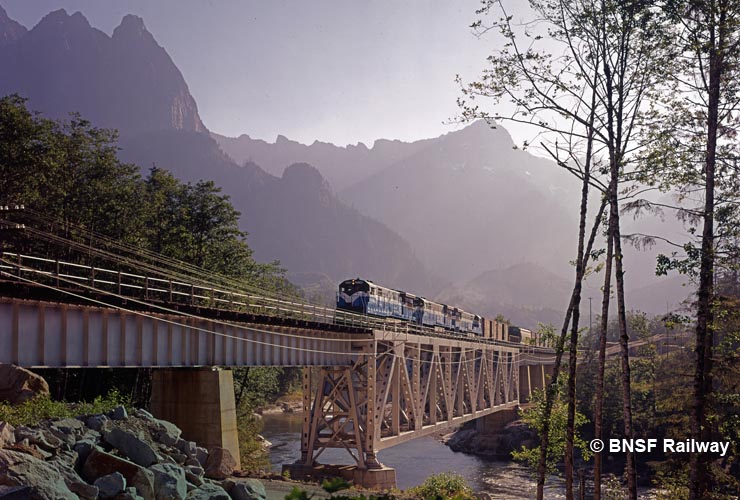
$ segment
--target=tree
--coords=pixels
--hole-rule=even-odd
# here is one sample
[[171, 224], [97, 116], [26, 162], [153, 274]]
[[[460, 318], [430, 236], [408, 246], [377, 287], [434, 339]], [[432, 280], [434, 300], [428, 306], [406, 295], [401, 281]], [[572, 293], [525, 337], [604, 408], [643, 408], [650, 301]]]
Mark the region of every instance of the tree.
[[[547, 150], [565, 169], [585, 153], [573, 147], [580, 143], [589, 152], [584, 161], [593, 161], [592, 156], [605, 160], [607, 183], [591, 181], [592, 185], [606, 191], [609, 208], [607, 239], [613, 249], [622, 346], [625, 426], [624, 431], [626, 439], [632, 436], [631, 417], [629, 358], [626, 329], [626, 310], [624, 296], [624, 268], [619, 219], [620, 184], [638, 146], [634, 141], [640, 130], [639, 118], [647, 90], [663, 76], [660, 72], [668, 43], [662, 20], [652, 7], [652, 2], [605, 0], [598, 2], [583, 0], [529, 1], [536, 18], [521, 26], [515, 25], [501, 0], [488, 0], [478, 12], [485, 15], [495, 8], [502, 18], [487, 26], [478, 20], [473, 26], [483, 33], [496, 29], [505, 40], [505, 47], [488, 58], [490, 65], [479, 81], [467, 84], [459, 101], [466, 118], [482, 117], [524, 123], [536, 126], [540, 133], [564, 139], [568, 161], [559, 161], [559, 143]], [[577, 339], [581, 276], [578, 264], [582, 262], [579, 245], [574, 288], [561, 338], [563, 346], [571, 316], [571, 356], [575, 356]], [[480, 97], [493, 98], [496, 103], [506, 102], [515, 110], [506, 114], [490, 114], [473, 102]], [[636, 498], [635, 458], [629, 453], [627, 468], [628, 485], [631, 498]], [[566, 456], [566, 496], [572, 499], [572, 450]], [[543, 497], [545, 453], [540, 458], [537, 490], [538, 500]], [[550, 388], [554, 387], [559, 373], [559, 354]], [[605, 292], [603, 308], [608, 315], [609, 294]], [[540, 438], [547, 442], [549, 429], [545, 424]], [[546, 37], [551, 46], [541, 50], [538, 45]], [[575, 396], [570, 389], [571, 415], [575, 406]], [[583, 180], [586, 176], [583, 170], [570, 167]], [[562, 52], [551, 49], [553, 40]]]
[[[691, 421], [691, 438], [706, 442], [715, 428], [709, 420], [715, 389], [713, 363], [713, 352], [716, 341], [714, 328], [716, 302], [715, 283], [718, 265], [734, 253], [737, 246], [738, 202], [737, 193], [738, 182], [736, 137], [739, 124], [736, 116], [740, 86], [740, 2], [732, 0], [665, 1], [665, 9], [680, 28], [676, 37], [681, 53], [669, 86], [655, 102], [657, 122], [647, 168], [648, 176], [653, 184], [678, 193], [679, 204], [671, 207], [698, 237], [682, 245], [685, 255], [658, 258], [658, 270], [662, 273], [675, 269], [698, 278], [696, 309], [695, 351]], [[709, 466], [709, 457], [705, 454], [692, 454], [689, 489], [691, 499], [705, 498], [714, 483]], [[653, 210], [657, 207], [643, 200], [637, 208]]]

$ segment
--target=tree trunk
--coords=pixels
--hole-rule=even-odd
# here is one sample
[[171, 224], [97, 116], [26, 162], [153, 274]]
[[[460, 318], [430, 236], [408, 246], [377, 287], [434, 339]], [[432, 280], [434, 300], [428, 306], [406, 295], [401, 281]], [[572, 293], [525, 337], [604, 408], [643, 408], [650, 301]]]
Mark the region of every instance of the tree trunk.
[[[713, 339], [712, 323], [713, 319], [712, 307], [714, 270], [714, 205], [715, 171], [719, 115], [720, 83], [723, 71], [722, 49], [717, 47], [722, 42], [715, 39], [714, 26], [710, 26], [709, 80], [707, 107], [707, 134], [705, 168], [705, 203], [704, 207], [699, 286], [697, 296], [697, 312], [695, 358], [694, 391], [691, 424], [691, 438], [698, 441], [708, 441], [710, 437], [710, 428], [707, 422], [706, 407], [712, 391], [711, 362]], [[708, 490], [709, 478], [707, 455], [696, 453], [691, 455], [690, 482], [690, 500], [701, 500]], [[723, 23], [721, 12], [720, 29]]]
[[[556, 355], [553, 370], [553, 374], [547, 386], [545, 396], [545, 406], [543, 414], [543, 426], [540, 438], [540, 453], [537, 471], [537, 500], [544, 500], [544, 488], [547, 465], [547, 450], [549, 446], [550, 417], [556, 393], [558, 379], [561, 367], [563, 350], [573, 311], [573, 306], [575, 302], [575, 284], [559, 339], [556, 345]], [[599, 211], [595, 219], [587, 245], [583, 255], [582, 263], [584, 270], [590, 255], [605, 208], [607, 198], [605, 197], [602, 201]]]
[[[599, 338], [598, 370], [595, 394], [594, 413], [594, 439], [603, 439], [603, 412], [604, 392], [605, 356], [608, 327], [608, 321], [611, 285], [612, 264], [613, 256], [613, 244], [611, 239], [607, 239], [607, 249], [603, 289], [601, 319], [600, 323]], [[594, 454], [594, 500], [601, 500], [601, 485], [602, 457], [601, 452]]]

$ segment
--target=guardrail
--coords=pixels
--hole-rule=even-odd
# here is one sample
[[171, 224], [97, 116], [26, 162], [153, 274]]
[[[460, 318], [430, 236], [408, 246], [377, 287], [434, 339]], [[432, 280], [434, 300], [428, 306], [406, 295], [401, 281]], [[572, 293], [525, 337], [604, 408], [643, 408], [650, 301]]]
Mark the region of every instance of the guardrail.
[[436, 329], [399, 320], [374, 317], [303, 302], [284, 300], [217, 287], [185, 282], [165, 275], [153, 276], [29, 255], [7, 252], [2, 252], [0, 262], [0, 274], [8, 279], [36, 283], [64, 291], [75, 290], [86, 292], [99, 292], [122, 298], [158, 303], [162, 306], [183, 304], [195, 307], [204, 307], [278, 318], [303, 320], [326, 324], [339, 324], [349, 327], [468, 340], [507, 346], [515, 346], [524, 351], [542, 351], [547, 349], [510, 342], [477, 337], [473, 338], [442, 332]]

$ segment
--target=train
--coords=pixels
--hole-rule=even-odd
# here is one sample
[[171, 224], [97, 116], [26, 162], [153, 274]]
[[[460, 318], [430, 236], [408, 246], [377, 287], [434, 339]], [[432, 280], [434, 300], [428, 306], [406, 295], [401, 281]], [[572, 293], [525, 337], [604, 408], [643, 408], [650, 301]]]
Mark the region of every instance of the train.
[[432, 301], [420, 296], [386, 287], [366, 279], [356, 278], [343, 281], [338, 286], [336, 308], [342, 310], [376, 317], [400, 320], [462, 336], [471, 336], [504, 341], [528, 342], [534, 337], [531, 331], [520, 327], [511, 327], [507, 322], [488, 319], [456, 307]]

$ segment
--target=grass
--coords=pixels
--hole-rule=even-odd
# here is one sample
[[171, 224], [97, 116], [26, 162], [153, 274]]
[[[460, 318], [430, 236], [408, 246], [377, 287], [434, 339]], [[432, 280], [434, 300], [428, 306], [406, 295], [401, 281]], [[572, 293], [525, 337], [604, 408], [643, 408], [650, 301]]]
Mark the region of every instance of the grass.
[[120, 405], [130, 406], [129, 399], [114, 390], [103, 396], [99, 396], [91, 402], [84, 402], [74, 403], [53, 400], [48, 396], [40, 396], [15, 406], [4, 402], [0, 403], [0, 421], [5, 421], [14, 426], [25, 425], [36, 425], [43, 419], [64, 418], [69, 418], [78, 416], [105, 413]]

